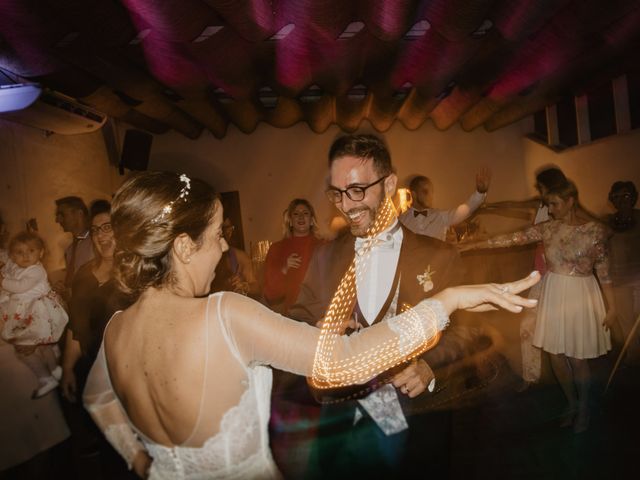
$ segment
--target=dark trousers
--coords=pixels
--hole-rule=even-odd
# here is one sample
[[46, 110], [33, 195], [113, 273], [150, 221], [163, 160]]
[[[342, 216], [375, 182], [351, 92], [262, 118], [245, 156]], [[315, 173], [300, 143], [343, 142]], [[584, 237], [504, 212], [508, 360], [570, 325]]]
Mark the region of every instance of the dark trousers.
[[400, 478], [427, 472], [435, 478], [449, 479], [450, 467], [451, 424], [451, 411], [435, 411], [407, 417], [409, 429], [387, 437], [362, 408], [363, 417], [354, 426], [355, 402], [348, 402], [349, 406], [342, 404], [323, 406], [317, 438], [312, 445], [308, 479], [330, 478], [343, 479], [366, 478], [370, 479], [385, 478]]
[[[323, 478], [341, 479], [368, 478], [396, 478], [401, 467], [408, 433], [407, 430], [396, 434], [387, 436], [363, 409], [356, 407], [355, 401], [342, 404], [323, 406], [317, 438], [312, 446], [308, 479]], [[363, 416], [354, 426], [355, 408], [359, 408]]]

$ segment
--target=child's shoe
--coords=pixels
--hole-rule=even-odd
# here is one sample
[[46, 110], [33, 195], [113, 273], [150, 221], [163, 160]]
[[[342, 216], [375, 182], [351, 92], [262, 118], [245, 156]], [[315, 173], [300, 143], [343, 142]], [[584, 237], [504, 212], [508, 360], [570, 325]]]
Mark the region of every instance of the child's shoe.
[[56, 380], [59, 382], [61, 380], [62, 374], [62, 369], [60, 365], [57, 365], [51, 372], [51, 376]]
[[53, 376], [43, 378], [39, 379], [39, 384], [38, 388], [34, 391], [32, 395], [32, 399], [36, 399], [41, 397], [49, 393], [57, 387], [59, 383]]

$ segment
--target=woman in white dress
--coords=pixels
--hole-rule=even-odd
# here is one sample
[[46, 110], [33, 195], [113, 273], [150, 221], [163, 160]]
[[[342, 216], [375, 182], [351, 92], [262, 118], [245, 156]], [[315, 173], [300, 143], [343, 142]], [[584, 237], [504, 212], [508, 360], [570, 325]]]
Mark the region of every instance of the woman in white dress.
[[[543, 241], [548, 271], [540, 284], [540, 300], [533, 339], [533, 345], [549, 353], [552, 369], [568, 401], [568, 407], [563, 417], [562, 426], [573, 426], [575, 433], [585, 432], [589, 423], [589, 406], [590, 372], [588, 360], [604, 355], [611, 349], [609, 328], [613, 325], [616, 317], [616, 307], [610, 275], [607, 243], [609, 232], [603, 223], [583, 219], [577, 213], [578, 193], [574, 184], [569, 181], [564, 185], [548, 191], [545, 198], [552, 220], [535, 225], [525, 230], [459, 246], [462, 251], [483, 248], [501, 248]], [[595, 269], [599, 280], [592, 275]]]
[[117, 243], [116, 278], [137, 300], [129, 309], [115, 314], [106, 328], [103, 343], [88, 380], [84, 395], [85, 406], [111, 443], [139, 475], [151, 478], [279, 478], [279, 473], [270, 454], [267, 429], [272, 373], [266, 365], [312, 377], [325, 384], [363, 383], [401, 361], [447, 326], [449, 314], [457, 308], [484, 310], [498, 306], [517, 312], [536, 303], [514, 295], [539, 281], [537, 273], [510, 284], [458, 287], [446, 290], [397, 317], [348, 337], [325, 331], [284, 318], [245, 296], [224, 292], [207, 296], [217, 262], [227, 247], [221, 232], [222, 207], [211, 187], [201, 181], [171, 173], [146, 172], [128, 180], [117, 193], [112, 204], [112, 224]]

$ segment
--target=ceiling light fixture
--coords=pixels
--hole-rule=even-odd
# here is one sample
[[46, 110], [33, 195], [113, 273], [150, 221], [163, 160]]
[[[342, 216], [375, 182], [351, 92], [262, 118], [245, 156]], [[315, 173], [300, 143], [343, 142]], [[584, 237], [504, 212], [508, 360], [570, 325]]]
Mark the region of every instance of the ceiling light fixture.
[[224, 28], [223, 26], [206, 26], [199, 36], [192, 41], [192, 43], [199, 43], [208, 39], [212, 36], [214, 35]]
[[425, 35], [427, 31], [431, 29], [431, 24], [426, 20], [421, 20], [414, 24], [410, 30], [405, 34], [404, 38], [408, 40], [413, 40]]
[[349, 24], [345, 29], [339, 36], [338, 39], [342, 39], [351, 38], [358, 34], [364, 27], [365, 25], [363, 22], [357, 21]]
[[234, 102], [234, 99], [221, 88], [219, 87], [214, 90], [214, 95], [217, 101], [222, 104], [229, 104]]
[[148, 36], [151, 31], [151, 29], [144, 29], [144, 30], [139, 31], [135, 38], [130, 41], [128, 45], [135, 45], [140, 44], [142, 40]]
[[258, 98], [261, 104], [266, 108], [275, 108], [278, 102], [278, 95], [269, 87], [262, 87], [259, 91]]
[[352, 87], [347, 93], [347, 99], [354, 101], [360, 101], [366, 98], [367, 94], [367, 88], [364, 84], [359, 84]]
[[472, 37], [477, 38], [485, 36], [488, 32], [493, 26], [494, 25], [492, 21], [488, 19], [485, 19], [482, 23], [471, 35]]
[[287, 24], [275, 34], [267, 40], [274, 41], [281, 40], [288, 36], [295, 28], [295, 24]]
[[409, 93], [413, 87], [413, 85], [409, 82], [407, 82], [404, 84], [397, 90], [392, 95], [394, 99], [400, 100], [404, 100], [409, 94]]
[[300, 94], [299, 100], [304, 103], [311, 103], [319, 101], [323, 97], [323, 92], [318, 85], [312, 85]]

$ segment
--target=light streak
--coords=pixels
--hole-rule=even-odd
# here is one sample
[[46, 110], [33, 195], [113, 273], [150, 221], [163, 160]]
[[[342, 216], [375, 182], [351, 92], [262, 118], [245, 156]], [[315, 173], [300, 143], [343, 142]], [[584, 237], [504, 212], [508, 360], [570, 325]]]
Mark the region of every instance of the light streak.
[[[391, 368], [415, 357], [436, 345], [440, 337], [434, 312], [427, 314], [422, 310], [422, 317], [408, 305], [403, 304], [401, 308], [403, 315], [396, 317], [395, 330], [400, 332], [395, 337], [346, 359], [334, 360], [335, 348], [349, 321], [356, 299], [356, 270], [362, 277], [366, 268], [356, 268], [356, 262], [363, 262], [362, 266], [366, 267], [369, 254], [375, 243], [375, 237], [391, 225], [397, 214], [391, 198], [387, 197], [368, 231], [360, 254], [356, 255], [342, 278], [329, 306], [322, 324], [315, 354], [310, 385], [317, 389], [329, 389], [362, 383]], [[430, 324], [424, 321], [425, 314], [434, 319]]]

